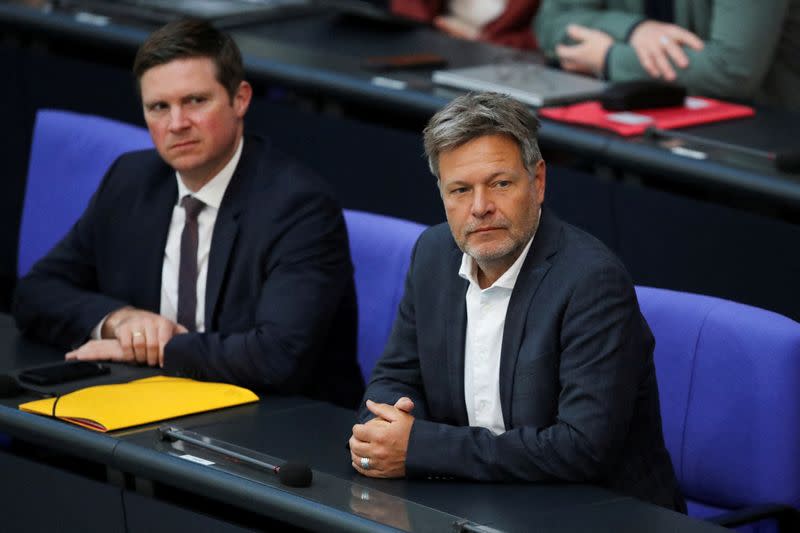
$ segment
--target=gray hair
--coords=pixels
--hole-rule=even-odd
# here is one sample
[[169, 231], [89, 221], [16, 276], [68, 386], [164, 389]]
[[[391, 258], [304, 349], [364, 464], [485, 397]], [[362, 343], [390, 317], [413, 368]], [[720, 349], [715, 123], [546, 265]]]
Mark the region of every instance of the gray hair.
[[537, 135], [540, 125], [535, 115], [523, 104], [506, 95], [490, 92], [470, 93], [457, 97], [433, 116], [423, 131], [425, 151], [431, 172], [439, 179], [439, 157], [441, 153], [454, 149], [476, 138], [488, 135], [503, 134], [512, 138], [519, 147], [523, 164], [529, 173], [533, 173], [536, 165], [542, 158], [537, 141]]

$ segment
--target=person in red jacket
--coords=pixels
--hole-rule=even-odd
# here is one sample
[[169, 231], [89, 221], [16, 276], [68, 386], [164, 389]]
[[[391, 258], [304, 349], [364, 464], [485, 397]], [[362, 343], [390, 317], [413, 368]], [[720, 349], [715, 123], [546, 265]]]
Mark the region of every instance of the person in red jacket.
[[533, 19], [540, 4], [538, 0], [391, 0], [391, 9], [393, 13], [415, 19], [429, 22], [451, 36], [473, 40], [481, 40], [500, 45], [523, 49], [534, 49], [538, 47], [532, 28]]

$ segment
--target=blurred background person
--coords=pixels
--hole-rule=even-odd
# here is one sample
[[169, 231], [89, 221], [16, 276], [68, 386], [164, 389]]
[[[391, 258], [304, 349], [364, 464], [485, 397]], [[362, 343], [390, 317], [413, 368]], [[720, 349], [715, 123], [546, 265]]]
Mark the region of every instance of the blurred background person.
[[537, 42], [530, 28], [539, 5], [540, 0], [390, 0], [391, 11], [396, 14], [432, 23], [435, 27], [452, 36], [463, 39], [488, 41], [495, 44], [522, 49], [537, 49]]
[[741, 99], [773, 104], [787, 108], [800, 109], [800, 0], [770, 0], [762, 2], [731, 0], [544, 0], [534, 25], [541, 48], [548, 57], [557, 61], [566, 70], [590, 74], [614, 81], [653, 78], [676, 82], [693, 93], [732, 99]]

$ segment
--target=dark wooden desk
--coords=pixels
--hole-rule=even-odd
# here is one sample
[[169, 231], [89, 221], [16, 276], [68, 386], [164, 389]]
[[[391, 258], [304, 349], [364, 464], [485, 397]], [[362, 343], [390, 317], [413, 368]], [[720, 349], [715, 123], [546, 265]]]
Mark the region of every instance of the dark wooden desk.
[[[313, 468], [315, 479], [309, 488], [282, 487], [273, 474], [260, 471], [187, 444], [163, 442], [158, 436], [157, 424], [102, 435], [67, 423], [18, 411], [15, 405], [26, 398], [0, 400], [0, 431], [13, 437], [11, 444], [0, 445], [0, 497], [4, 503], [4, 531], [41, 530], [120, 531], [172, 531], [189, 528], [195, 531], [238, 531], [269, 528], [330, 531], [460, 531], [452, 526], [458, 521], [504, 531], [535, 531], [556, 532], [582, 530], [617, 532], [709, 532], [722, 529], [600, 488], [565, 484], [499, 484], [422, 480], [373, 480], [359, 475], [351, 468], [345, 444], [355, 417], [351, 411], [301, 398], [265, 397], [258, 403], [176, 419], [169, 423], [244, 448], [272, 462], [301, 459]], [[7, 371], [30, 360], [60, 359], [60, 353], [21, 340], [6, 316], [0, 316], [0, 370]], [[213, 466], [205, 466], [178, 456], [188, 454], [216, 462]]]
[[[319, 94], [370, 109], [372, 117], [384, 122], [401, 116], [421, 123], [459, 92], [433, 85], [430, 79], [430, 71], [379, 73], [363, 68], [363, 61], [370, 56], [426, 51], [436, 53], [448, 59], [448, 68], [517, 60], [542, 61], [537, 55], [486, 44], [453, 39], [426, 27], [397, 28], [329, 12], [236, 28], [231, 31], [243, 51], [247, 72], [256, 79], [306, 93]], [[541, 134], [542, 145], [579, 152], [586, 157], [603, 161], [617, 168], [640, 172], [645, 169], [668, 180], [690, 180], [696, 187], [699, 180], [716, 189], [739, 190], [764, 198], [778, 205], [800, 210], [800, 173], [790, 174], [777, 171], [769, 161], [744, 161], [735, 154], [714, 153], [705, 161], [682, 157], [642, 139], [629, 140], [606, 133], [545, 120]], [[0, 23], [11, 24], [17, 32], [45, 39], [65, 38], [124, 51], [131, 55], [153, 27], [135, 20], [113, 19], [105, 26], [78, 21], [73, 13], [55, 10], [44, 11], [21, 6], [19, 0], [6, 0], [0, 4]], [[692, 129], [695, 135], [772, 150], [796, 148], [793, 131], [800, 114], [765, 110], [758, 117]], [[378, 75], [406, 82], [405, 88], [397, 90], [374, 82]]]
[[[778, 172], [768, 164], [722, 153], [703, 161], [680, 157], [646, 139], [626, 139], [600, 132], [544, 120], [540, 138], [548, 165], [547, 202], [559, 215], [600, 238], [622, 258], [636, 283], [718, 296], [762, 307], [799, 319], [800, 309], [791, 291], [800, 262], [800, 251], [789, 244], [800, 240], [800, 176]], [[404, 90], [391, 89], [374, 82], [375, 73], [361, 68], [365, 56], [429, 50], [447, 57], [452, 67], [518, 58], [520, 53], [494, 46], [451, 39], [427, 28], [393, 29], [327, 13], [234, 29], [233, 34], [243, 50], [248, 75], [256, 85], [256, 95], [247, 118], [248, 129], [268, 134], [279, 147], [295, 155], [333, 183], [343, 206], [396, 216], [431, 224], [445, 220], [440, 201], [422, 156], [421, 127], [430, 114], [458, 93], [431, 85], [428, 71], [382, 74], [406, 83]], [[0, 210], [6, 216], [0, 235], [0, 289], [0, 310], [14, 283], [14, 255], [24, 182], [34, 114], [39, 107], [66, 108], [142, 124], [141, 111], [129, 70], [134, 51], [153, 27], [121, 19], [102, 26], [80, 22], [70, 13], [25, 8], [18, 0], [0, 0], [0, 65], [16, 83], [0, 84], [0, 108], [13, 135], [0, 149], [9, 178], [0, 181]], [[795, 144], [797, 115], [763, 110], [754, 118], [694, 128], [690, 131], [718, 140], [772, 149], [786, 148]]]

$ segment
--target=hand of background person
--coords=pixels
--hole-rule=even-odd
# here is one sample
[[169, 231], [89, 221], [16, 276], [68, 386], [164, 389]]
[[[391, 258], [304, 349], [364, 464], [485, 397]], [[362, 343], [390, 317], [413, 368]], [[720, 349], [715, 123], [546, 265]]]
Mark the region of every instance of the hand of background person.
[[629, 43], [636, 53], [640, 63], [652, 78], [662, 78], [667, 81], [673, 81], [676, 77], [674, 66], [683, 69], [689, 65], [689, 60], [682, 46], [687, 46], [698, 51], [703, 49], [704, 43], [697, 35], [679, 26], [652, 20], [648, 20], [639, 24], [630, 35]]
[[157, 314], [132, 307], [124, 307], [113, 312], [107, 317], [103, 325], [101, 333], [102, 339], [115, 339], [119, 344], [123, 354], [122, 361], [163, 367], [164, 359], [164, 347], [174, 335], [189, 332], [185, 327]]
[[[353, 433], [349, 441], [352, 465], [361, 474], [370, 477], [390, 478], [403, 477], [405, 473], [405, 463], [409, 438], [414, 419], [405, 409], [413, 409], [413, 402], [407, 398], [401, 398], [394, 406], [387, 404], [380, 404], [367, 400], [367, 407], [376, 417], [365, 424], [356, 424], [353, 428]], [[369, 458], [369, 468], [365, 469], [361, 467], [361, 458]]]
[[608, 50], [613, 45], [614, 41], [612, 37], [606, 33], [601, 31], [574, 24], [570, 24], [567, 28], [567, 35], [578, 43], [571, 45], [557, 45], [555, 50], [562, 69], [569, 71], [600, 76], [602, 75]]
[[481, 34], [480, 30], [463, 22], [455, 17], [447, 15], [434, 16], [433, 25], [442, 32], [453, 37], [469, 40], [478, 40]]

